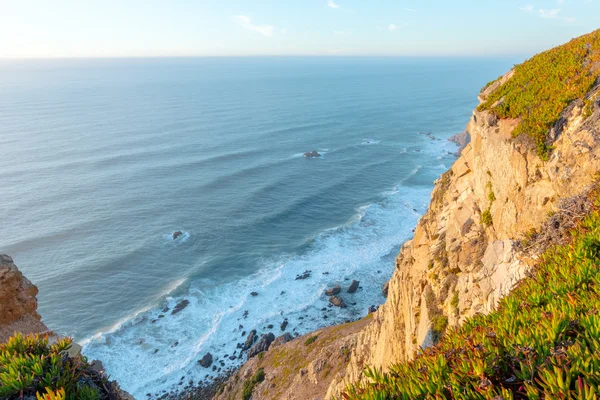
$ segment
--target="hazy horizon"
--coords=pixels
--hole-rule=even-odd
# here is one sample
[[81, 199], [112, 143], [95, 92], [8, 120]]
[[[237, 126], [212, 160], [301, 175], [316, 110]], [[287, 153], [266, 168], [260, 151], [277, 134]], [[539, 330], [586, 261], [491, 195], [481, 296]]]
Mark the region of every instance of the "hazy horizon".
[[447, 2], [432, 0], [424, 2], [400, 1], [379, 1], [367, 3], [356, 0], [315, 0], [282, 3], [275, 0], [266, 0], [259, 3], [240, 0], [217, 4], [208, 1], [164, 3], [158, 0], [120, 2], [115, 0], [82, 2], [63, 0], [48, 2], [41, 0], [8, 1], [0, 1], [0, 36], [8, 39], [0, 43], [0, 59], [216, 57], [335, 56], [371, 57], [475, 57], [531, 55], [550, 48], [598, 28], [596, 15], [600, 15], [600, 5], [597, 0], [578, 0], [508, 1], [474, 5], [468, 1]]

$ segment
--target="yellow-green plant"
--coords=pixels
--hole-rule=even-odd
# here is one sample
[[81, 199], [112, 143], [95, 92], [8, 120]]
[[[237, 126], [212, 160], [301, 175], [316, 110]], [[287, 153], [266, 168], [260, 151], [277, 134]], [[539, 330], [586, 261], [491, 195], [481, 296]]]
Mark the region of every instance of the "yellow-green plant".
[[[547, 134], [552, 125], [559, 119], [563, 110], [574, 100], [583, 100], [594, 84], [600, 73], [598, 66], [600, 59], [600, 29], [575, 39], [563, 45], [537, 55], [515, 67], [513, 77], [491, 93], [487, 99], [477, 108], [481, 111], [488, 110], [501, 118], [515, 118], [521, 120], [513, 132], [515, 136], [526, 134], [533, 138], [540, 156], [546, 160], [552, 147], [547, 141]], [[586, 113], [590, 114], [591, 106], [588, 102]]]
[[571, 234], [572, 239], [569, 244], [551, 248], [544, 253], [529, 277], [524, 279], [509, 295], [502, 299], [497, 309], [488, 315], [478, 315], [466, 321], [462, 327], [448, 331], [437, 346], [423, 350], [412, 362], [393, 365], [387, 374], [369, 367], [365, 372], [368, 382], [350, 386], [341, 398], [349, 400], [436, 399], [576, 399], [588, 400], [600, 398], [600, 196], [595, 192], [596, 206]]
[[34, 395], [39, 398], [51, 400], [95, 400], [100, 398], [98, 388], [87, 385], [89, 365], [86, 359], [80, 355], [70, 358], [67, 352], [71, 347], [73, 341], [69, 338], [65, 338], [50, 344], [48, 336], [34, 335], [23, 336], [18, 332], [5, 343], [0, 345], [0, 399], [21, 398], [25, 395]]

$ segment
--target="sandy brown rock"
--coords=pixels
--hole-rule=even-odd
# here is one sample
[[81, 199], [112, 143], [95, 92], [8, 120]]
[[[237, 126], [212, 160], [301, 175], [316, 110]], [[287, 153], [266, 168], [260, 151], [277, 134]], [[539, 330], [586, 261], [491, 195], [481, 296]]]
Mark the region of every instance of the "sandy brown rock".
[[371, 322], [371, 316], [352, 323], [325, 328], [297, 338], [287, 343], [277, 346], [273, 346], [260, 357], [253, 358], [247, 362], [226, 382], [221, 391], [215, 396], [216, 400], [240, 400], [244, 382], [252, 377], [261, 367], [265, 370], [265, 380], [256, 386], [252, 395], [252, 400], [293, 400], [322, 399], [333, 378], [343, 376], [345, 367], [349, 360], [351, 350], [355, 343], [356, 334]]
[[44, 332], [48, 330], [46, 326], [41, 322], [41, 318], [37, 311], [37, 299], [38, 289], [22, 274], [9, 256], [0, 254], [0, 342], [5, 341], [16, 332], [26, 333], [35, 333]]

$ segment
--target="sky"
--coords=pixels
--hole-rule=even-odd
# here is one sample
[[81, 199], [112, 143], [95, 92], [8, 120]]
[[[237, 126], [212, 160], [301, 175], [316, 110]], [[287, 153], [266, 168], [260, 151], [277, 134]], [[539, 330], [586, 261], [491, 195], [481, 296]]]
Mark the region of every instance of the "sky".
[[574, 37], [600, 28], [600, 0], [299, 0], [0, 0], [0, 58], [123, 57], [301, 55], [406, 56], [468, 56], [531, 55], [565, 42]]

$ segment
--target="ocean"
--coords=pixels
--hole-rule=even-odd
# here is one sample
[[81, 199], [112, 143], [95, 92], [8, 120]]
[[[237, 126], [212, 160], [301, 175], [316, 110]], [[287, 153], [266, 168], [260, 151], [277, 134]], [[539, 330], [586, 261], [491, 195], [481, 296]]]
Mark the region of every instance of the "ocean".
[[[281, 323], [288, 322], [285, 332], [298, 334], [365, 316], [369, 306], [384, 303], [381, 287], [390, 278], [401, 243], [411, 238], [414, 226], [427, 207], [434, 180], [454, 163], [456, 146], [447, 139], [465, 128], [482, 85], [509, 69], [518, 60], [507, 58], [436, 58], [266, 57], [254, 58], [93, 59], [0, 61], [0, 253], [10, 254], [24, 274], [39, 287], [39, 311], [45, 323], [56, 332], [75, 337], [88, 359], [101, 359], [110, 376], [138, 398], [179, 387], [181, 380], [197, 382], [220, 372], [202, 368], [197, 361], [209, 351], [222, 371], [240, 364], [238, 343], [245, 341], [244, 332], [283, 334]], [[339, 283], [347, 308], [330, 307], [323, 290]], [[360, 289], [354, 295], [344, 292], [352, 280], [360, 280]], [[190, 303], [181, 312], [173, 314], [174, 307], [184, 299]], [[302, 153], [317, 150], [322, 157], [306, 159]], [[309, 270], [309, 279], [295, 278]]]

